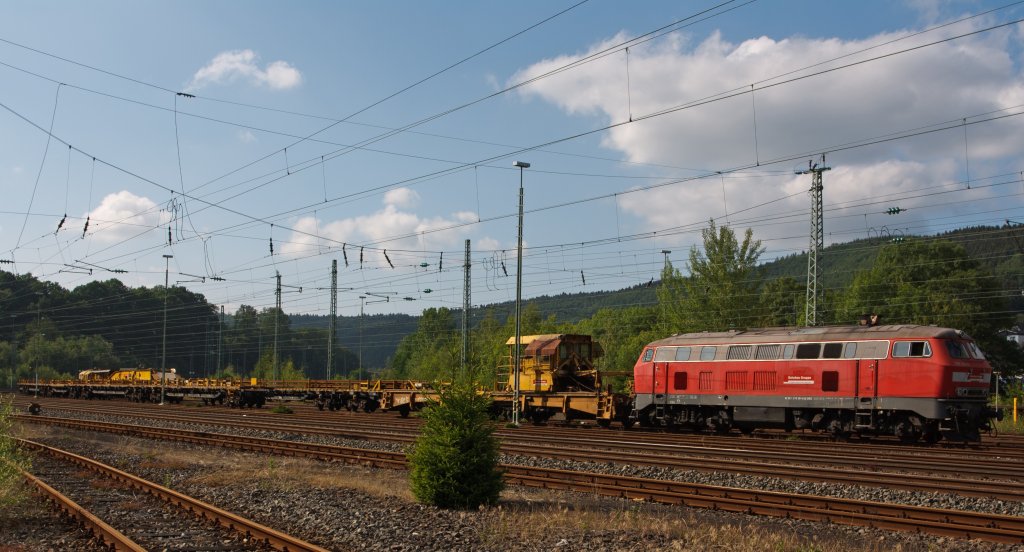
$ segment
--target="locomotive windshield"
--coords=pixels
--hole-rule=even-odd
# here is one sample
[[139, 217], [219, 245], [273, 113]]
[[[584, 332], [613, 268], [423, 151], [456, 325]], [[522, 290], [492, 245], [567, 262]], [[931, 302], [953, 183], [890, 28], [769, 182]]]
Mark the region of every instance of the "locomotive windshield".
[[947, 350], [952, 358], [973, 359], [978, 359], [983, 360], [986, 358], [983, 352], [979, 349], [975, 343], [971, 342], [966, 342], [947, 340], [946, 343]]

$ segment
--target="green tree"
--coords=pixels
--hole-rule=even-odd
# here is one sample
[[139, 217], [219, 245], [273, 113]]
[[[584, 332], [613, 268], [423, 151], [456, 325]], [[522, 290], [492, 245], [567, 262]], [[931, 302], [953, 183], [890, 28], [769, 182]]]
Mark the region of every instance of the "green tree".
[[439, 401], [423, 411], [424, 424], [420, 434], [408, 455], [411, 491], [418, 501], [446, 508], [459, 508], [472, 509], [484, 504], [496, 504], [504, 485], [498, 465], [499, 443], [493, 434], [494, 427], [489, 418], [490, 399], [478, 393], [468, 381], [462, 380], [441, 391]]
[[838, 301], [837, 316], [842, 322], [851, 323], [864, 313], [876, 313], [889, 323], [928, 324], [961, 329], [976, 338], [989, 355], [993, 366], [1008, 373], [1020, 371], [1021, 354], [996, 334], [998, 330], [1008, 327], [1012, 322], [998, 278], [970, 258], [962, 246], [947, 240], [910, 240], [906, 242], [884, 246], [872, 268], [857, 273], [852, 286]]
[[806, 285], [798, 282], [793, 277], [781, 277], [769, 281], [762, 287], [759, 300], [760, 312], [756, 326], [763, 327], [795, 326], [801, 323], [804, 317], [806, 298]]
[[969, 258], [964, 248], [950, 241], [910, 240], [902, 243], [888, 245], [881, 250], [876, 261], [872, 267], [857, 274], [852, 285], [839, 302], [837, 314], [842, 321], [852, 323], [865, 313], [878, 313], [886, 320], [896, 323], [930, 324], [963, 329], [974, 335], [992, 333], [1012, 321], [1005, 313], [1004, 302], [997, 279], [988, 272], [981, 270], [977, 262]]
[[748, 228], [741, 243], [729, 226], [717, 227], [714, 220], [710, 220], [708, 228], [702, 230], [703, 252], [694, 245], [689, 252], [689, 278], [684, 278], [669, 264], [663, 272], [662, 287], [658, 292], [662, 329], [672, 333], [704, 330], [717, 331], [745, 327], [756, 321], [758, 289], [755, 273], [757, 262], [763, 251], [760, 240], [754, 240], [752, 230]]

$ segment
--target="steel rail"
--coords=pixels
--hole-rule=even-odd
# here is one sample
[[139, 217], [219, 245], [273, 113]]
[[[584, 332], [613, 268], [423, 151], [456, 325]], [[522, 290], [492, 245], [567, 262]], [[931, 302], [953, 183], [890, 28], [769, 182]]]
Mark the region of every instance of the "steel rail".
[[18, 468], [22, 476], [48, 501], [66, 514], [79, 520], [94, 537], [98, 538], [114, 550], [132, 552], [147, 552], [144, 548], [116, 529], [111, 526], [71, 499], [25, 470]]
[[232, 531], [244, 534], [277, 550], [292, 552], [296, 551], [327, 552], [327, 549], [320, 547], [274, 529], [262, 525], [238, 515], [118, 469], [88, 458], [40, 443], [23, 439], [15, 439], [21, 447], [39, 450], [97, 472], [152, 495], [202, 518], [212, 520]]
[[[1016, 544], [1024, 543], [1024, 518], [1010, 516], [817, 496], [713, 486], [701, 484], [501, 464], [500, 468], [508, 482], [543, 488], [579, 491], [612, 496], [759, 515], [835, 523]], [[118, 433], [184, 441], [295, 456], [356, 461], [352, 455], [357, 449], [338, 447], [340, 454], [330, 454], [318, 449], [326, 446], [274, 440], [247, 438], [210, 433], [179, 431], [97, 422], [94, 427], [103, 430], [111, 429]], [[405, 467], [405, 454], [379, 451], [364, 451], [364, 461], [383, 467]], [[55, 419], [59, 422], [78, 422], [67, 427], [89, 426], [90, 422]]]

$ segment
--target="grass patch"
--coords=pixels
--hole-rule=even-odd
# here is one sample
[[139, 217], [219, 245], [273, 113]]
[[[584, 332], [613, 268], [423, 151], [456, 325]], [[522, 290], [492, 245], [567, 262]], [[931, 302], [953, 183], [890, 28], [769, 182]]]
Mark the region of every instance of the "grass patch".
[[276, 414], [292, 414], [295, 412], [291, 408], [283, 404], [279, 404], [269, 411]]

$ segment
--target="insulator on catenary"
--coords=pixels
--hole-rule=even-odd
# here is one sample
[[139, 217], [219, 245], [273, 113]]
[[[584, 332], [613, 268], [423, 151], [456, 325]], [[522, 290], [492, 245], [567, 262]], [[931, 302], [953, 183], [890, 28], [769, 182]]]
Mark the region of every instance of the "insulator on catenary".
[[385, 258], [389, 265], [393, 270], [394, 266], [387, 254], [386, 249], [383, 252]]
[[87, 216], [87, 219], [84, 225], [82, 237], [84, 238], [86, 235], [89, 225], [91, 216]]
[[346, 248], [347, 244], [343, 243], [343, 254], [345, 267], [347, 268], [349, 265]]

